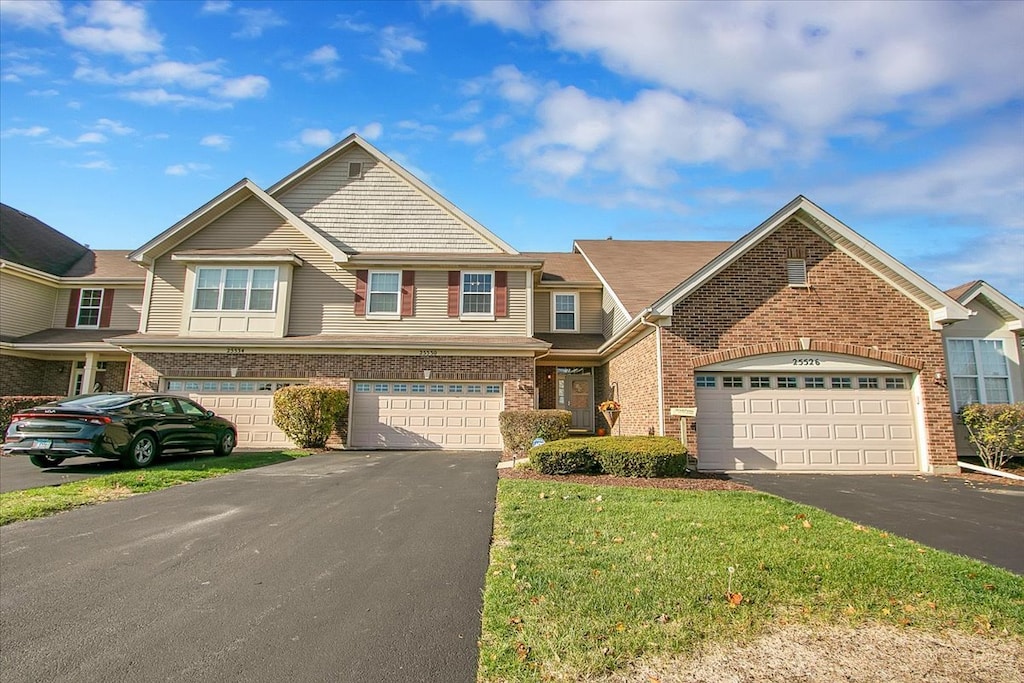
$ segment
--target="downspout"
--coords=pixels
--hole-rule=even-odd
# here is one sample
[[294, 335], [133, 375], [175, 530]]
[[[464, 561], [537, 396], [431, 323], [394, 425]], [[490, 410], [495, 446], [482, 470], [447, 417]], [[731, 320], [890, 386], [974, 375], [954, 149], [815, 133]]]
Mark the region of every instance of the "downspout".
[[658, 432], [659, 436], [665, 436], [665, 418], [663, 384], [663, 369], [662, 346], [661, 327], [654, 323], [648, 322], [647, 317], [654, 311], [650, 306], [639, 315], [639, 322], [644, 325], [651, 327], [655, 330], [658, 386]]

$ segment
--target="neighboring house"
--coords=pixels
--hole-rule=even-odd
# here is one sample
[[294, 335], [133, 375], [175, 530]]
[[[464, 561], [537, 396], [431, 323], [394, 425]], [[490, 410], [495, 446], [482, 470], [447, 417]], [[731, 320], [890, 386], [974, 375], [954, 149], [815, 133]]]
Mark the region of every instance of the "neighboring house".
[[66, 395], [98, 390], [122, 390], [126, 384], [129, 353], [103, 340], [138, 329], [146, 271], [126, 259], [128, 251], [89, 249], [35, 218], [0, 203], [0, 393], [7, 395]]
[[[562, 408], [571, 411], [573, 430], [588, 434], [608, 427], [596, 405], [613, 398], [623, 406], [613, 433], [682, 436], [704, 469], [806, 471], [954, 471], [957, 452], [948, 386], [965, 391], [967, 361], [947, 364], [943, 349], [966, 353], [957, 339], [1000, 339], [1007, 358], [1009, 397], [1020, 396], [1019, 348], [1020, 308], [983, 283], [944, 293], [804, 197], [798, 197], [736, 242], [580, 240], [569, 253], [520, 253], [354, 134], [265, 190], [244, 179], [129, 255], [148, 272], [138, 331], [102, 337], [131, 357], [128, 388], [187, 394], [237, 423], [240, 445], [287, 445], [287, 439], [272, 423], [272, 392], [285, 385], [309, 383], [348, 388], [351, 398], [345, 445], [355, 448], [496, 449], [502, 445], [497, 416], [503, 409]], [[984, 365], [997, 344], [971, 344]], [[990, 374], [979, 390], [995, 401], [997, 378]]]
[[954, 418], [957, 452], [964, 456], [975, 452], [967, 438], [966, 430], [955, 413], [968, 403], [1009, 403], [1024, 400], [1024, 374], [1021, 366], [1022, 348], [1024, 344], [1024, 309], [985, 281], [975, 280], [946, 291], [948, 295], [969, 309], [970, 317], [943, 329], [947, 362], [946, 375]]

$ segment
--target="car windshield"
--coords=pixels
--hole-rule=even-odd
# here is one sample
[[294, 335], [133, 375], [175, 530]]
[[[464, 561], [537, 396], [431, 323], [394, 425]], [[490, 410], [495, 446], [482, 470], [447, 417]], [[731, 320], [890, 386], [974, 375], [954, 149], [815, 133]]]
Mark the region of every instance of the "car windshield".
[[104, 409], [122, 405], [132, 399], [132, 394], [95, 394], [79, 396], [71, 399], [60, 401], [59, 405], [63, 407], [81, 408]]

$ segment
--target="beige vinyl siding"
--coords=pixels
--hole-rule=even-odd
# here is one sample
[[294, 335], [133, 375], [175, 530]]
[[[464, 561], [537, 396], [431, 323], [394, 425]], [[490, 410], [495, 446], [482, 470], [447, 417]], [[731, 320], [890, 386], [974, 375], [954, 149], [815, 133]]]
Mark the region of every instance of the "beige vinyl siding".
[[[328, 164], [276, 199], [292, 211], [355, 251], [442, 252], [500, 252], [497, 248], [461, 221], [362, 150], [351, 150]], [[363, 163], [363, 177], [349, 179], [348, 173], [350, 161]]]
[[[577, 292], [579, 309], [579, 333], [586, 334], [602, 334], [604, 314], [602, 308], [602, 293], [597, 290], [582, 290]], [[562, 289], [555, 290], [547, 289], [537, 289], [534, 296], [535, 333], [547, 333], [552, 331], [551, 309], [553, 292], [557, 291], [563, 293], [574, 291]]]
[[0, 317], [0, 337], [18, 337], [49, 328], [53, 317], [57, 292], [56, 288], [32, 281], [4, 272], [0, 272], [0, 309], [4, 313]]
[[108, 291], [114, 291], [114, 304], [111, 314], [110, 328], [121, 330], [138, 330], [144, 290], [140, 288], [118, 288], [95, 285], [62, 289], [58, 291], [52, 322], [52, 327], [62, 328], [66, 327], [68, 308], [72, 289], [103, 289], [105, 297]]
[[[377, 320], [355, 316], [353, 303], [355, 284], [355, 272], [344, 270], [326, 273], [318, 269], [326, 266], [322, 261], [308, 264], [296, 271], [292, 298], [289, 335], [330, 334], [428, 335], [526, 336], [526, 271], [510, 271], [508, 277], [508, 317], [491, 320], [462, 320], [447, 316], [447, 270], [416, 270], [414, 315], [397, 320]], [[326, 287], [325, 276], [334, 280], [335, 284]]]
[[[248, 199], [232, 210], [177, 246], [173, 251], [185, 251], [199, 249], [242, 249], [246, 248], [290, 250], [303, 259], [310, 257], [319, 258], [325, 268], [333, 270], [334, 266], [327, 254], [305, 236], [256, 199]], [[154, 269], [154, 278], [147, 333], [179, 333], [185, 298], [184, 287], [186, 268], [184, 263], [171, 261], [171, 254], [165, 254], [157, 259]], [[313, 282], [306, 292], [293, 292], [292, 303], [305, 296], [324, 297], [331, 289], [322, 272]], [[318, 286], [326, 290], [318, 292]], [[306, 268], [296, 268], [300, 272]]]
[[605, 337], [609, 338], [620, 331], [630, 321], [627, 317], [616, 303], [611, 295], [605, 290], [602, 300], [602, 330]]

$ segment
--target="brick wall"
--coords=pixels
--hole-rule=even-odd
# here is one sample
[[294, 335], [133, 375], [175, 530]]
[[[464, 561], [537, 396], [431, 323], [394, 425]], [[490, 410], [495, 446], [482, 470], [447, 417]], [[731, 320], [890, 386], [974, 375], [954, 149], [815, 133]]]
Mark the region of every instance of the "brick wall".
[[129, 377], [129, 389], [133, 391], [157, 391], [161, 377], [231, 377], [231, 368], [237, 368], [236, 377], [243, 378], [304, 379], [314, 384], [347, 388], [349, 379], [422, 379], [424, 370], [431, 370], [431, 380], [444, 381], [502, 381], [506, 409], [528, 409], [533, 407], [534, 361], [532, 357], [434, 356], [383, 356], [348, 354], [255, 354], [233, 355], [206, 353], [144, 353], [133, 355]]
[[12, 396], [20, 395], [27, 396], [65, 396], [68, 392], [72, 363], [68, 361], [49, 361], [4, 355], [0, 355], [0, 394]]
[[[695, 356], [703, 364], [730, 356], [798, 349], [801, 336], [812, 339], [812, 349], [874, 357], [920, 370], [930, 464], [940, 470], [955, 464], [954, 438], [947, 391], [931, 381], [937, 371], [944, 371], [941, 334], [930, 329], [927, 311], [849, 257], [830, 245], [794, 219], [779, 229], [674, 308], [671, 328], [663, 329], [663, 357], [665, 380], [665, 408], [695, 405], [694, 376]], [[788, 287], [785, 271], [787, 247], [806, 246], [809, 289]], [[678, 421], [665, 416], [668, 434], [678, 436]], [[697, 442], [691, 426], [688, 441], [695, 448]], [[733, 350], [727, 354], [714, 354], [724, 350]]]
[[538, 366], [536, 369], [536, 384], [538, 392], [538, 409], [553, 409], [557, 408], [557, 368], [554, 366]]
[[[595, 391], [598, 404], [601, 400], [615, 398], [622, 406], [618, 424], [608, 433], [618, 435], [648, 435], [652, 429], [657, 433], [659, 423], [658, 414], [657, 339], [655, 332], [651, 332], [604, 365], [599, 376], [602, 383], [600, 391]], [[607, 425], [604, 418], [599, 412], [597, 425]]]

